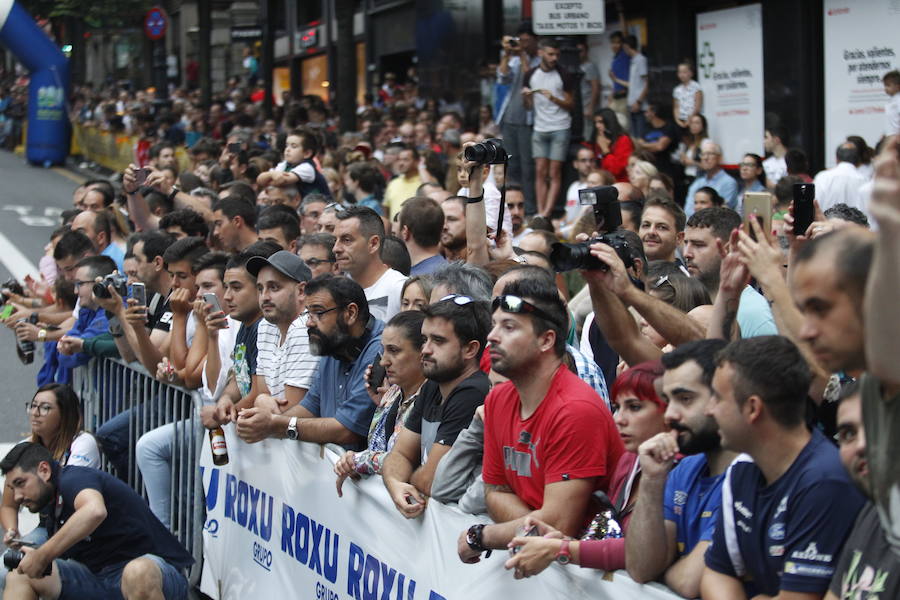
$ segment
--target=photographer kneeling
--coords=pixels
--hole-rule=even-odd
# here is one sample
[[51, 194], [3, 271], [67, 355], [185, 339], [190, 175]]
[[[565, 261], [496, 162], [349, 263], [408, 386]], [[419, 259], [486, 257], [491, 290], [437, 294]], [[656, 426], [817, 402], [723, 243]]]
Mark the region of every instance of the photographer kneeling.
[[14, 447], [0, 463], [0, 468], [17, 501], [33, 512], [40, 512], [48, 530], [49, 539], [37, 548], [23, 548], [23, 556], [7, 554], [4, 561], [8, 569], [5, 598], [132, 598], [163, 597], [167, 600], [186, 600], [188, 584], [181, 570], [193, 564], [193, 559], [174, 537], [150, 511], [145, 501], [122, 482], [96, 469], [74, 466], [61, 467], [46, 448], [37, 443], [23, 442]]

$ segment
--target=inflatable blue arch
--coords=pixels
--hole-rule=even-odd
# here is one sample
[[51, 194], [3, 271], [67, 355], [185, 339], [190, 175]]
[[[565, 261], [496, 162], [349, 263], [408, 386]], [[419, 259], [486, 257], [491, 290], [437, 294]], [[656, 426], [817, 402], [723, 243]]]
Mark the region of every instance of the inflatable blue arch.
[[26, 158], [31, 163], [37, 165], [63, 164], [68, 154], [70, 129], [66, 105], [70, 87], [70, 76], [68, 60], [56, 45], [38, 26], [32, 17], [14, 0], [0, 0], [0, 41], [30, 72]]

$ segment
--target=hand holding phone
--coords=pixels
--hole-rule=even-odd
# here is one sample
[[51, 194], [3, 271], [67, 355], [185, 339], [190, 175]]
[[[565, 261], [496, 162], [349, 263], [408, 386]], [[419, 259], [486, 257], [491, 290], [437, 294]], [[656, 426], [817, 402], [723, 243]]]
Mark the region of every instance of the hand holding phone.
[[135, 171], [135, 181], [136, 185], [140, 187], [145, 185], [147, 178], [151, 174], [152, 170], [148, 168], [142, 168]]
[[794, 221], [793, 232], [795, 236], [804, 236], [807, 230], [814, 220], [814, 215], [815, 185], [806, 183], [798, 183], [793, 185], [793, 217]]
[[367, 381], [369, 386], [373, 393], [382, 385], [386, 376], [386, 369], [381, 364], [382, 356], [380, 352], [375, 358], [371, 366], [369, 376]]
[[[218, 300], [217, 296], [213, 293], [204, 293], [202, 296], [204, 301], [210, 306], [210, 314], [214, 314], [224, 312], [221, 307]], [[224, 328], [228, 328], [227, 321]]]

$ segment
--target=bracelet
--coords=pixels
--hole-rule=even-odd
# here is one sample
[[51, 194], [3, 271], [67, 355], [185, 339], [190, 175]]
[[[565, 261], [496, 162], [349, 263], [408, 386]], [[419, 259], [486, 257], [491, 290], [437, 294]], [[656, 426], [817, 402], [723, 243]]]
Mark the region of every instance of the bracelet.
[[473, 198], [467, 198], [466, 201], [467, 204], [473, 204], [477, 203], [482, 202], [484, 198], [483, 193], [481, 196]]

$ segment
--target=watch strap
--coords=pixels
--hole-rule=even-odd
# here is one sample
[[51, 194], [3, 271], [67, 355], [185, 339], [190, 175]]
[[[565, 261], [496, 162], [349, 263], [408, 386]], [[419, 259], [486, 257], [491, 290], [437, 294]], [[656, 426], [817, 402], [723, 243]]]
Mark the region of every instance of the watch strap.
[[561, 540], [560, 548], [555, 558], [558, 563], [565, 565], [571, 562], [570, 544], [570, 540]]

